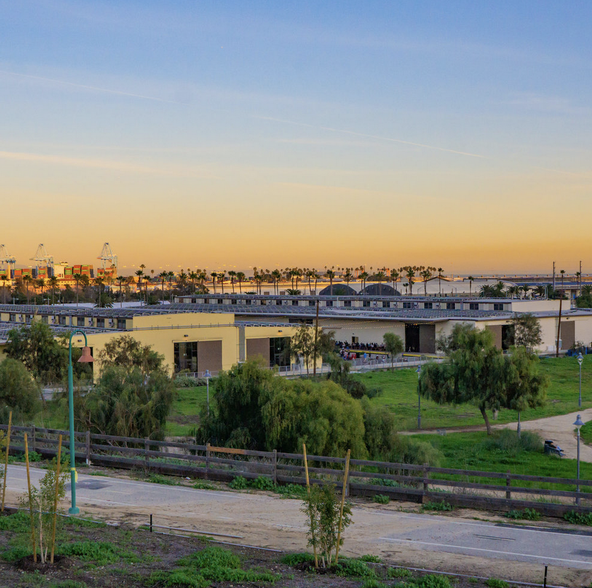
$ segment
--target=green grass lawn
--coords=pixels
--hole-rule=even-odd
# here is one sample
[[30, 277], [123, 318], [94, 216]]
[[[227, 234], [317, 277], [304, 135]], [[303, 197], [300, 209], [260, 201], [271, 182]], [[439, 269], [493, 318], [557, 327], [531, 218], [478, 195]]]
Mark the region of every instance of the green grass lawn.
[[177, 390], [178, 395], [176, 399], [173, 403], [172, 409], [167, 421], [166, 432], [166, 436], [185, 436], [190, 435], [192, 430], [196, 427], [199, 422], [199, 414], [203, 405], [206, 403], [206, 386], [199, 386], [191, 388], [182, 388]]
[[[372, 399], [372, 403], [387, 407], [395, 413], [397, 430], [415, 430], [417, 426], [417, 373], [413, 368], [393, 371], [369, 372], [358, 377], [370, 388], [382, 388], [382, 395]], [[548, 404], [541, 408], [524, 411], [521, 416], [522, 420], [530, 420], [578, 411], [578, 366], [576, 358], [544, 358], [540, 363], [540, 368], [550, 376], [550, 384], [547, 394]], [[422, 397], [421, 402], [422, 428], [429, 429], [483, 425], [483, 420], [477, 408], [471, 405], [463, 405], [457, 406], [439, 405]], [[585, 358], [582, 371], [582, 408], [592, 408], [592, 359]], [[501, 410], [496, 421], [491, 424], [512, 422], [518, 420], [516, 411]]]
[[[502, 472], [509, 472], [515, 474], [571, 478], [576, 479], [577, 465], [576, 460], [563, 458], [544, 454], [541, 440], [540, 451], [528, 451], [517, 448], [509, 448], [503, 449], [487, 438], [486, 432], [468, 432], [443, 435], [414, 435], [414, 439], [425, 441], [430, 443], [442, 452], [444, 457], [440, 465], [447, 468]], [[581, 479], [592, 479], [592, 463], [581, 462]], [[552, 489], [567, 489], [574, 490], [575, 488], [560, 488], [555, 485], [546, 485]], [[526, 484], [542, 488], [547, 487], [539, 483]], [[485, 483], [490, 483], [485, 479], [470, 480]], [[582, 487], [582, 491], [588, 491], [588, 487]]]

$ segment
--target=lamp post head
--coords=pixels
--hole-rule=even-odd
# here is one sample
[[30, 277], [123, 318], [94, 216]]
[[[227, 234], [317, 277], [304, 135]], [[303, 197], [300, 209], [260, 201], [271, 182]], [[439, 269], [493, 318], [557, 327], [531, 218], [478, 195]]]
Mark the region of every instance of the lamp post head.
[[206, 370], [205, 375], [204, 373], [205, 378], [210, 378], [212, 377], [210, 371], [208, 370]]
[[90, 347], [86, 346], [82, 348], [82, 354], [80, 358], [78, 360], [79, 363], [90, 363], [94, 362], [94, 358], [92, 357]]
[[580, 366], [581, 366], [583, 362], [583, 358], [582, 353], [579, 353], [577, 359], [578, 362]]
[[579, 430], [584, 424], [584, 423], [581, 419], [581, 417], [578, 413], [576, 421], [573, 423], [575, 427]]

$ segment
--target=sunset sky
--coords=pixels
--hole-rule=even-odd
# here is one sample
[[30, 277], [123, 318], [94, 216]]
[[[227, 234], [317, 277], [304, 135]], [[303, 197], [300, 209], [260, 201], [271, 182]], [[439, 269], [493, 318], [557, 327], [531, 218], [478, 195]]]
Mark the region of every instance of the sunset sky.
[[124, 274], [143, 262], [149, 269], [278, 267], [293, 266], [399, 266], [409, 264], [441, 265], [448, 272], [551, 271], [552, 261], [571, 272], [582, 259], [585, 273], [592, 272], [592, 39], [592, 1], [504, 1], [263, 1], [7, 0], [0, 2], [0, 163], [1, 241], [24, 267], [42, 241], [57, 262], [96, 263], [104, 241], [112, 243]]

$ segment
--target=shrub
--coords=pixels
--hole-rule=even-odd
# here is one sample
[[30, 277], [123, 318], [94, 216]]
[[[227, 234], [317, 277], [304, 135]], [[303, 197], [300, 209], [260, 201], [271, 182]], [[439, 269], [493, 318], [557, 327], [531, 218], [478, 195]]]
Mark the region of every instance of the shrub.
[[185, 375], [178, 375], [174, 380], [174, 384], [176, 388], [191, 388], [199, 386], [198, 380], [192, 377]]
[[287, 498], [295, 498], [302, 499], [306, 496], [307, 492], [306, 487], [301, 485], [295, 484], [288, 484], [284, 486], [275, 486], [275, 492], [282, 495]]
[[373, 502], [381, 504], [387, 504], [391, 501], [390, 500], [389, 496], [380, 494], [378, 494], [373, 496]]
[[535, 433], [527, 431], [522, 431], [520, 438], [515, 431], [508, 429], [503, 429], [490, 436], [481, 443], [481, 447], [489, 451], [510, 455], [516, 455], [522, 452], [543, 452], [543, 442], [540, 436]]
[[336, 566], [336, 573], [338, 576], [351, 577], [374, 578], [376, 575], [375, 571], [364, 562], [356, 559], [342, 558]]
[[574, 511], [568, 511], [564, 516], [565, 520], [573, 524], [585, 525], [592, 526], [592, 513], [581, 513]]
[[209, 490], [213, 490], [217, 489], [214, 485], [209, 482], [201, 481], [197, 481], [191, 486], [195, 489]]
[[420, 441], [410, 438], [409, 436], [397, 435], [394, 440], [392, 449], [388, 457], [388, 461], [399, 463], [417, 464], [421, 465], [426, 464], [437, 467], [440, 465], [443, 455], [439, 450], [426, 441]]
[[422, 511], [451, 511], [455, 508], [452, 505], [445, 501], [439, 501], [441, 502], [434, 501], [430, 501], [422, 505]]
[[151, 473], [147, 478], [146, 481], [153, 483], [161, 484], [166, 485], [179, 485], [179, 482], [171, 478], [163, 476], [163, 475]]
[[382, 563], [382, 561], [380, 557], [374, 555], [368, 554], [364, 555], [363, 555], [359, 558], [361, 561], [373, 563]]
[[250, 486], [259, 490], [264, 490], [271, 491], [275, 490], [276, 486], [272, 479], [262, 476], [260, 476], [255, 479], [249, 482], [249, 486]]
[[308, 553], [295, 553], [293, 554], [288, 554], [282, 557], [280, 561], [284, 564], [291, 566], [295, 566], [305, 562], [310, 562], [310, 563], [314, 562], [314, 556]]
[[452, 588], [452, 585], [448, 577], [440, 575], [428, 574], [418, 579], [417, 583], [420, 588]]
[[14, 514], [6, 516], [0, 516], [0, 530], [16, 532], [25, 532], [30, 531], [30, 515], [23, 511], [20, 511]]
[[116, 545], [110, 542], [80, 541], [63, 545], [59, 551], [61, 555], [74, 556], [84, 561], [92, 562], [98, 565], [106, 565], [116, 563], [122, 559], [131, 562], [139, 562], [140, 558]]
[[389, 578], [404, 578], [409, 577], [412, 575], [410, 570], [403, 568], [389, 568], [387, 574]]
[[366, 579], [363, 584], [361, 588], [386, 588], [385, 584], [376, 579]]
[[[336, 555], [337, 547], [343, 544], [343, 538], [338, 539], [338, 531], [340, 520], [341, 504], [336, 495], [335, 490], [331, 485], [322, 486], [314, 485], [304, 499], [302, 511], [307, 517], [308, 530], [307, 534], [308, 544], [314, 547], [320, 556], [323, 567], [331, 567]], [[347, 502], [343, 508], [341, 523], [341, 529], [345, 530], [351, 523], [351, 505]], [[361, 564], [364, 562], [356, 562]]]
[[510, 584], [506, 581], [494, 578], [490, 578], [484, 582], [490, 588], [508, 588]]
[[237, 476], [229, 483], [229, 487], [235, 490], [239, 490], [246, 489], [247, 487], [247, 480], [242, 476]]
[[518, 519], [522, 519], [527, 520], [536, 521], [540, 520], [541, 516], [539, 512], [535, 509], [527, 508], [523, 510], [510, 510], [504, 515], [508, 518], [517, 520]]

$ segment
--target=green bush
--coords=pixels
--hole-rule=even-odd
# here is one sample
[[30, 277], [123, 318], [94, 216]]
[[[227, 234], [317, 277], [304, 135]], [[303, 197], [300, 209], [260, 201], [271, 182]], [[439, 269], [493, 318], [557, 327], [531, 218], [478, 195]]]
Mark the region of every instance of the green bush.
[[421, 506], [422, 510], [425, 511], [451, 511], [455, 508], [452, 505], [445, 501], [429, 501]]
[[371, 482], [370, 480], [371, 485], [375, 485], [389, 487], [399, 487], [402, 485], [401, 484], [394, 480], [386, 479], [382, 479], [378, 478], [380, 479], [371, 479]]
[[574, 511], [568, 511], [564, 516], [565, 520], [573, 524], [584, 525], [592, 526], [592, 513], [581, 513]]
[[305, 562], [314, 562], [314, 555], [307, 553], [294, 553], [292, 554], [288, 554], [282, 557], [280, 561], [284, 564], [291, 566], [295, 566]]
[[179, 375], [174, 378], [174, 384], [177, 389], [182, 388], [190, 388], [197, 387], [199, 384], [198, 380], [192, 377], [185, 375]]
[[116, 545], [109, 542], [81, 541], [62, 545], [59, 549], [60, 555], [73, 556], [85, 561], [93, 562], [98, 565], [106, 565], [116, 563], [122, 559], [131, 562], [139, 562], [140, 558]]
[[412, 574], [410, 570], [403, 568], [389, 568], [387, 574], [389, 578], [403, 578], [410, 577]]
[[146, 585], [151, 586], [159, 585], [168, 588], [210, 588], [211, 582], [200, 576], [197, 572], [190, 570], [175, 570], [171, 571], [158, 571], [151, 574]]
[[191, 486], [195, 489], [208, 490], [216, 490], [217, 488], [212, 483], [205, 481], [197, 481]]
[[276, 484], [269, 478], [262, 476], [260, 476], [255, 479], [249, 482], [249, 486], [250, 486], [259, 490], [263, 490], [272, 491], [276, 489]]
[[147, 477], [146, 481], [153, 483], [161, 484], [166, 485], [179, 485], [178, 481], [172, 478], [157, 474], [152, 473]]
[[448, 577], [441, 575], [430, 574], [423, 576], [417, 580], [418, 588], [452, 588], [452, 585]]
[[343, 558], [339, 560], [339, 563], [335, 567], [337, 576], [351, 577], [374, 578], [376, 575], [375, 571], [364, 562], [356, 559]]
[[360, 560], [365, 562], [376, 563], [382, 563], [382, 561], [380, 557], [370, 554], [365, 554], [358, 558]]
[[527, 508], [523, 510], [510, 510], [504, 515], [508, 518], [516, 520], [521, 519], [525, 520], [536, 521], [540, 520], [541, 516], [539, 512], [535, 509]]
[[1, 553], [1, 558], [8, 562], [14, 562], [32, 554], [32, 550], [28, 547], [20, 546], [15, 546], [8, 549]]
[[506, 581], [494, 578], [490, 578], [484, 582], [490, 588], [509, 588], [509, 583]]
[[229, 487], [235, 490], [239, 490], [246, 489], [248, 484], [247, 485], [247, 480], [242, 476], [237, 476], [229, 483]]
[[18, 532], [25, 532], [30, 531], [30, 525], [31, 523], [29, 514], [23, 511], [19, 511], [14, 514], [6, 516], [0, 516], [0, 530]]
[[437, 467], [441, 464], [443, 457], [443, 453], [428, 442], [415, 440], [409, 436], [397, 435], [393, 442], [393, 447], [388, 457], [388, 461], [396, 463], [415, 464], [421, 465], [426, 464]]
[[288, 484], [284, 486], [276, 486], [274, 491], [287, 498], [297, 498], [301, 499], [305, 497], [307, 493], [306, 487], [302, 485], [294, 484]]
[[385, 584], [376, 579], [368, 579], [366, 580], [365, 580], [361, 587], [362, 588], [386, 588]]
[[514, 456], [523, 452], [543, 452], [543, 441], [538, 434], [527, 431], [522, 431], [520, 438], [515, 431], [508, 429], [503, 429], [486, 438], [481, 444], [484, 449], [491, 452], [505, 454]]
[[381, 504], [387, 504], [391, 501], [390, 500], [389, 496], [380, 494], [378, 494], [373, 496], [373, 502]]

